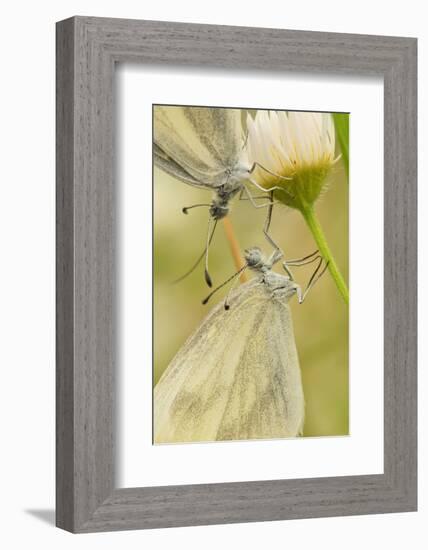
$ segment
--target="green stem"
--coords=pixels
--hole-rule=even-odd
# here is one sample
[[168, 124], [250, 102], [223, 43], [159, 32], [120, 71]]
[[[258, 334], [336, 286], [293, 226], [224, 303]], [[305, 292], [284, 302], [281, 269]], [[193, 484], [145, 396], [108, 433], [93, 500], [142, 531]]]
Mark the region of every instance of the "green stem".
[[324, 234], [316, 216], [312, 205], [301, 209], [301, 212], [317, 244], [319, 250], [325, 261], [328, 262], [328, 268], [333, 279], [346, 304], [349, 304], [349, 292], [346, 284], [331, 252]]
[[345, 168], [348, 182], [349, 184], [349, 113], [333, 113], [333, 117], [336, 133], [339, 143], [341, 151], [342, 158]]

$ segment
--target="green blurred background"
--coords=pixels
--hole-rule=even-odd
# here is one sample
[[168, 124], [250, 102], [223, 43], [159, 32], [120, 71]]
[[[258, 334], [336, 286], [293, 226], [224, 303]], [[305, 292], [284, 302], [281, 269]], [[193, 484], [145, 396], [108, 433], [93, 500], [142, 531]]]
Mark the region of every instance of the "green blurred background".
[[[200, 301], [210, 292], [204, 280], [202, 263], [188, 278], [177, 284], [170, 284], [189, 269], [204, 249], [208, 218], [207, 208], [197, 208], [184, 215], [181, 207], [201, 202], [210, 202], [211, 192], [193, 188], [169, 176], [155, 167], [154, 178], [154, 382], [155, 385], [174, 355], [215, 303], [223, 299], [227, 289], [213, 298], [206, 307]], [[344, 435], [349, 433], [348, 342], [348, 309], [327, 271], [311, 291], [301, 306], [294, 297], [290, 303], [293, 316], [296, 341], [302, 373], [306, 406], [304, 436]], [[348, 281], [348, 183], [343, 163], [340, 159], [333, 168], [326, 186], [326, 190], [316, 204], [315, 209], [342, 274]], [[282, 205], [275, 205], [271, 233], [288, 258], [299, 258], [307, 255], [317, 248], [301, 214]], [[267, 210], [253, 208], [249, 202], [233, 199], [230, 217], [241, 249], [259, 245], [267, 256], [272, 251], [262, 232]], [[221, 220], [210, 249], [210, 272], [215, 287], [236, 271]], [[314, 269], [313, 265], [292, 268], [296, 280], [303, 288]], [[274, 268], [284, 273], [280, 264]], [[337, 144], [337, 155], [341, 150]]]

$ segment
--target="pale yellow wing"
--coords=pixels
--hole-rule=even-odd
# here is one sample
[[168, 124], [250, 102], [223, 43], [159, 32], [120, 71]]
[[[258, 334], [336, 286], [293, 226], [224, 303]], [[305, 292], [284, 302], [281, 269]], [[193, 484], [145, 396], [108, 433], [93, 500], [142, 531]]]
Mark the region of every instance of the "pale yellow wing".
[[164, 170], [189, 184], [194, 184], [193, 179], [202, 185], [215, 188], [223, 184], [226, 178], [225, 173], [227, 169], [233, 169], [242, 150], [243, 145], [241, 125], [241, 112], [236, 109], [197, 107], [159, 106], [154, 106], [154, 143], [156, 147], [154, 153], [155, 163]]
[[255, 280], [243, 285], [232, 295], [230, 310], [225, 311], [222, 303], [216, 306], [176, 355], [154, 389], [154, 443], [162, 443], [279, 438], [299, 435], [302, 429], [304, 416], [304, 401], [299, 367], [290, 312], [285, 300], [271, 296], [263, 284]]

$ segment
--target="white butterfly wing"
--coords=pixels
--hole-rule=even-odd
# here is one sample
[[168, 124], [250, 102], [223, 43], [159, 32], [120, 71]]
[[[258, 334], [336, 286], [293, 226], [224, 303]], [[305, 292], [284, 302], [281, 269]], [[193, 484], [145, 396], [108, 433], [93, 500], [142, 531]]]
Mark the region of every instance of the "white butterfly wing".
[[230, 311], [225, 311], [222, 303], [216, 306], [176, 355], [154, 389], [154, 441], [159, 443], [278, 438], [296, 436], [302, 431], [304, 416], [304, 399], [290, 311], [285, 300], [271, 297], [261, 282], [254, 280], [243, 285], [232, 295]]
[[191, 186], [198, 187], [212, 188], [212, 185], [208, 184], [202, 183], [197, 180], [188, 172], [178, 164], [171, 158], [159, 147], [155, 144], [153, 144], [153, 153], [155, 165], [170, 175]]
[[225, 108], [202, 108], [186, 107], [183, 109], [186, 117], [213, 160], [219, 167], [228, 168], [233, 168], [242, 152], [243, 144], [241, 117], [241, 112], [239, 109]]
[[[225, 170], [234, 168], [243, 147], [241, 131], [241, 114], [239, 110], [235, 109], [196, 107], [154, 106], [154, 123], [155, 163], [173, 176], [178, 164], [189, 176], [201, 184], [208, 187], [218, 187], [226, 181]], [[168, 160], [175, 165], [168, 170]]]

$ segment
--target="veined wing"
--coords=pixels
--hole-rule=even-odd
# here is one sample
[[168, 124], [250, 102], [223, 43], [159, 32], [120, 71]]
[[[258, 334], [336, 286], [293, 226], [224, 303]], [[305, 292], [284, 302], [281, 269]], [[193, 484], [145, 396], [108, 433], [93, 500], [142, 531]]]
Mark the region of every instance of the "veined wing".
[[216, 306], [177, 354], [154, 389], [154, 423], [155, 443], [191, 442], [202, 441], [280, 438], [298, 435], [302, 430], [304, 413], [304, 403], [300, 372], [289, 308], [285, 302], [271, 296], [262, 283], [255, 279], [241, 286], [231, 297], [229, 311], [225, 311], [222, 303]]
[[259, 313], [255, 319], [250, 337], [244, 346], [239, 362], [236, 366], [235, 376], [217, 435], [217, 440], [254, 439], [269, 439], [289, 437], [296, 437], [302, 433], [304, 420], [304, 397], [290, 309], [287, 303], [274, 297], [264, 301]]
[[168, 174], [192, 186], [212, 189], [213, 186], [208, 183], [204, 183], [197, 180], [188, 172], [177, 163], [170, 157], [157, 145], [153, 143], [153, 153], [155, 165], [160, 168]]
[[241, 110], [229, 108], [183, 107], [184, 113], [198, 136], [200, 141], [218, 165], [224, 168], [233, 168], [242, 152], [243, 144], [243, 140], [241, 120]]
[[228, 168], [232, 168], [236, 163], [237, 155], [240, 150], [242, 141], [239, 110], [235, 110], [195, 107], [154, 106], [154, 142], [169, 158], [173, 160], [197, 181], [205, 183], [212, 187], [217, 187], [223, 184], [227, 177], [225, 173]]

